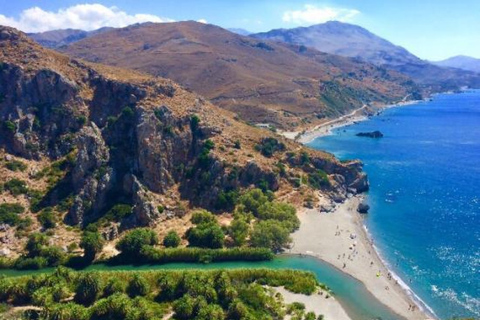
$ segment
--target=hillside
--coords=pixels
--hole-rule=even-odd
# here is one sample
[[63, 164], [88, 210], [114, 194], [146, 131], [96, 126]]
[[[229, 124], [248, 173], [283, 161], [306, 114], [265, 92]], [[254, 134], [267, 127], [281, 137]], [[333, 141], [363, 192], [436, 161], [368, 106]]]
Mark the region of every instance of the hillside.
[[159, 24], [148, 23], [109, 31], [72, 44], [61, 50], [70, 55], [87, 60], [136, 70], [172, 79], [182, 85], [203, 95], [218, 106], [239, 114], [242, 119], [256, 123], [269, 123], [282, 128], [292, 128], [308, 124], [328, 116], [335, 116], [368, 103], [388, 103], [400, 101], [405, 97], [418, 98], [419, 90], [408, 77], [360, 61], [322, 53], [305, 47], [267, 42], [238, 35], [216, 26], [194, 22], [181, 22], [177, 23]]
[[78, 244], [82, 227], [96, 228], [109, 241], [114, 240], [125, 230], [140, 226], [148, 226], [161, 236], [174, 229], [182, 236], [191, 225], [191, 210], [203, 208], [217, 212], [222, 223], [229, 223], [239, 195], [256, 185], [269, 195], [268, 204], [275, 195], [296, 205], [302, 205], [304, 201], [315, 202], [318, 195], [342, 202], [349, 194], [368, 190], [368, 183], [359, 162], [339, 162], [332, 155], [307, 149], [302, 146], [275, 136], [272, 132], [252, 127], [235, 119], [234, 114], [214, 106], [201, 97], [185, 90], [171, 81], [127, 70], [80, 62], [40, 46], [15, 29], [0, 26], [0, 204], [0, 237], [2, 241], [2, 255], [13, 258], [21, 253], [27, 237], [38, 230], [50, 235], [50, 245], [65, 247]]
[[480, 59], [478, 59], [466, 56], [454, 56], [456, 57], [452, 57], [445, 60], [432, 62], [434, 64], [443, 67], [448, 67], [466, 70], [469, 71], [480, 73]]
[[480, 87], [480, 77], [470, 72], [442, 68], [420, 59], [401, 47], [397, 46], [361, 27], [335, 21], [312, 26], [289, 29], [280, 29], [249, 35], [253, 38], [276, 41], [292, 44], [301, 45], [314, 48], [320, 51], [358, 59], [400, 72], [410, 77], [429, 91], [439, 91], [452, 90], [464, 86]]

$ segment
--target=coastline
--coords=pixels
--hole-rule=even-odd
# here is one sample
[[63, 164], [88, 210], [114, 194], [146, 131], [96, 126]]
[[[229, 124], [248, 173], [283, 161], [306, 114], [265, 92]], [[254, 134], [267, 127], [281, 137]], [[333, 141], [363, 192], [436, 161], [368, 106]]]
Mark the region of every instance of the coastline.
[[[363, 222], [363, 218], [355, 211], [359, 204], [365, 197], [360, 195], [351, 198], [339, 205], [330, 213], [319, 212], [319, 209], [302, 209], [299, 214], [301, 225], [299, 230], [293, 234], [293, 246], [289, 252], [293, 254], [308, 255], [329, 263], [346, 274], [362, 282], [368, 290], [382, 303], [405, 319], [421, 320], [436, 318], [432, 309], [427, 306], [399, 276], [392, 271], [375, 246], [372, 238]], [[419, 100], [403, 101], [396, 104], [371, 107], [364, 105], [348, 114], [315, 126], [307, 130], [295, 132], [279, 132], [285, 137], [306, 144], [320, 137], [332, 134], [333, 130], [362, 121], [368, 120], [372, 113], [376, 115], [385, 110], [390, 108], [407, 106], [423, 102], [429, 99]], [[360, 256], [358, 260], [364, 262], [348, 264], [343, 255], [345, 253], [347, 257], [354, 240], [344, 237], [348, 230], [356, 235], [356, 243], [353, 249], [357, 251], [355, 257]], [[375, 270], [374, 276], [366, 274], [365, 270]], [[341, 230], [338, 236], [336, 226]], [[410, 310], [414, 304], [415, 311]], [[365, 263], [366, 257], [370, 262]], [[313, 239], [321, 242], [316, 243]], [[319, 238], [317, 234], [323, 235]], [[343, 267], [346, 262], [347, 267]]]
[[333, 130], [346, 126], [352, 125], [357, 122], [368, 120], [372, 113], [378, 116], [378, 113], [390, 108], [406, 106], [415, 104], [426, 101], [427, 99], [422, 100], [417, 100], [403, 101], [395, 104], [378, 106], [373, 107], [365, 105], [360, 108], [354, 110], [350, 113], [317, 125], [309, 129], [301, 131], [282, 131], [278, 133], [287, 138], [298, 142], [304, 144], [310, 143], [317, 138], [324, 136], [331, 135]]
[[[356, 211], [357, 205], [363, 201], [363, 196], [357, 196], [349, 199], [337, 206], [334, 211], [327, 213], [321, 212], [317, 209], [305, 209], [300, 212], [299, 216], [301, 223], [300, 229], [292, 235], [293, 244], [288, 253], [295, 254], [308, 255], [322, 260], [326, 262], [363, 283], [369, 292], [382, 303], [404, 319], [419, 320], [432, 319], [432, 313], [403, 281], [391, 271], [378, 253], [363, 223], [363, 219]], [[412, 305], [416, 306], [412, 311]]]

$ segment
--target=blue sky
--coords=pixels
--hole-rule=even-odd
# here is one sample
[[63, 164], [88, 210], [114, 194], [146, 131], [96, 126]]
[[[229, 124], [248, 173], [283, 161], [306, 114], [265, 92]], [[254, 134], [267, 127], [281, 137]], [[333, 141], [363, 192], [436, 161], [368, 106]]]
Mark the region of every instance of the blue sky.
[[14, 26], [25, 31], [40, 31], [68, 27], [90, 29], [105, 25], [121, 26], [132, 23], [152, 20], [159, 21], [201, 20], [221, 26], [243, 28], [254, 32], [267, 31], [274, 28], [291, 28], [299, 26], [306, 26], [330, 20], [338, 20], [360, 25], [396, 44], [401, 45], [421, 58], [435, 60], [443, 59], [452, 56], [462, 54], [480, 58], [480, 0], [336, 0], [317, 1], [277, 0], [104, 0], [81, 1], [74, 0], [0, 0], [0, 23]]

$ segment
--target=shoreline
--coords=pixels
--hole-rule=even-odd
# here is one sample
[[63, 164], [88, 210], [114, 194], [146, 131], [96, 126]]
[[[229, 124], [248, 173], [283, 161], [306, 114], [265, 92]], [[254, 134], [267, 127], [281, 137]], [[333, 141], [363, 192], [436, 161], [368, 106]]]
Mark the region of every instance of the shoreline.
[[[329, 213], [321, 212], [317, 209], [305, 209], [301, 211], [299, 216], [301, 223], [300, 229], [293, 234], [293, 245], [289, 252], [291, 254], [308, 255], [314, 257], [330, 264], [342, 272], [360, 281], [373, 296], [392, 311], [405, 319], [422, 320], [436, 318], [432, 311], [413, 291], [399, 276], [392, 272], [377, 250], [363, 222], [363, 218], [356, 211], [357, 206], [365, 198], [361, 196], [355, 196], [336, 206], [335, 210]], [[315, 236], [322, 233], [321, 237]]]
[[[303, 144], [307, 144], [320, 137], [331, 135], [333, 130], [367, 120], [372, 116], [377, 115], [385, 110], [392, 108], [407, 106], [427, 101], [431, 98], [427, 98], [422, 100], [417, 100], [403, 101], [395, 104], [376, 106], [370, 106], [366, 105], [354, 110], [350, 113], [317, 125], [311, 128], [301, 131], [285, 131], [279, 132], [280, 135]], [[370, 109], [371, 113], [365, 113]], [[370, 114], [374, 111], [374, 115]]]

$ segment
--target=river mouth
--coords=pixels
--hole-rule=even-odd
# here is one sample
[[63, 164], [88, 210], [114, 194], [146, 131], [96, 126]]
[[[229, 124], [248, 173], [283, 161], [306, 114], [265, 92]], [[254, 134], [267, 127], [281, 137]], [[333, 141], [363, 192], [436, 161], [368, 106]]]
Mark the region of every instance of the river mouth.
[[[308, 256], [290, 255], [281, 255], [270, 261], [254, 262], [224, 262], [204, 264], [194, 263], [171, 263], [159, 265], [119, 265], [113, 266], [105, 264], [95, 264], [81, 270], [84, 271], [136, 271], [159, 270], [198, 270], [221, 269], [258, 268], [281, 269], [293, 269], [313, 272], [319, 281], [329, 287], [333, 292], [335, 297], [340, 303], [350, 317], [356, 320], [370, 320], [374, 319], [391, 320], [396, 320], [403, 319], [401, 316], [397, 315], [386, 306], [379, 302], [366, 288], [361, 282], [344, 273], [327, 263], [316, 258]], [[7, 269], [0, 272], [4, 276], [20, 276], [52, 272], [55, 268], [47, 268], [39, 270], [28, 270], [24, 271]]]

